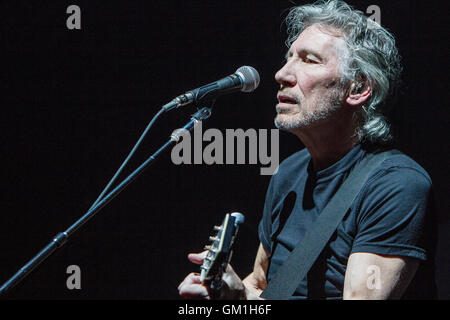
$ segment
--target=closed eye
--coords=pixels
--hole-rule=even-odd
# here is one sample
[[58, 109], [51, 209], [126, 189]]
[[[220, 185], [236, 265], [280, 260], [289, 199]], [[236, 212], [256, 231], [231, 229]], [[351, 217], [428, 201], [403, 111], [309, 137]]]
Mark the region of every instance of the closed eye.
[[313, 60], [309, 58], [306, 58], [306, 57], [302, 60], [306, 63], [318, 64], [319, 62], [315, 60]]

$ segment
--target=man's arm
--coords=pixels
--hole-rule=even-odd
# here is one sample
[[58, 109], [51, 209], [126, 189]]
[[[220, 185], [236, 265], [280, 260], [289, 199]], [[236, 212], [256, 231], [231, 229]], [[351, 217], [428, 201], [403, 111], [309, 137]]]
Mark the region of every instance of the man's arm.
[[267, 277], [266, 279], [269, 263], [269, 259], [270, 255], [264, 248], [260, 243], [258, 250], [255, 261], [254, 266], [253, 272], [248, 275], [243, 281], [246, 289], [246, 294], [247, 300], [255, 300], [262, 299], [258, 297], [267, 286]]
[[399, 299], [405, 291], [418, 268], [420, 261], [413, 258], [388, 256], [362, 252], [350, 254], [348, 262], [345, 276], [343, 296], [344, 300], [362, 300], [371, 299], [375, 300], [390, 299]]

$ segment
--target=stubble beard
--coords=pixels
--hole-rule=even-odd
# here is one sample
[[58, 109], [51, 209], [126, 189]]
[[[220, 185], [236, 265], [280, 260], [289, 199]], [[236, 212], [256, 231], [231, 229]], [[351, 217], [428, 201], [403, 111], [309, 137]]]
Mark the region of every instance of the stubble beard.
[[277, 129], [288, 131], [299, 129], [312, 127], [324, 122], [332, 117], [340, 108], [342, 104], [342, 96], [340, 88], [335, 88], [330, 90], [328, 95], [318, 98], [311, 102], [315, 108], [308, 108], [303, 105], [301, 100], [298, 96], [296, 98], [299, 111], [293, 114], [280, 112], [277, 115], [274, 120], [275, 125]]

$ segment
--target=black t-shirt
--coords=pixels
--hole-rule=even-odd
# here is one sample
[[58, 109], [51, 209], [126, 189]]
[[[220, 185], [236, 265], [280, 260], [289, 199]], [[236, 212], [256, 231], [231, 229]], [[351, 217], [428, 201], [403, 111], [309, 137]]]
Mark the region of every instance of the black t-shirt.
[[[434, 247], [436, 234], [433, 229], [434, 213], [431, 179], [424, 169], [405, 154], [391, 155], [373, 171], [329, 242], [307, 275], [302, 281], [294, 293], [293, 299], [342, 299], [346, 266], [350, 253], [365, 252], [386, 255], [410, 257], [423, 261], [404, 298], [435, 298], [434, 277]], [[272, 178], [267, 192], [263, 216], [259, 225], [259, 237], [263, 246], [271, 255], [267, 278], [269, 282], [279, 267], [286, 259], [346, 178], [351, 170], [367, 153], [361, 145], [357, 145], [343, 158], [328, 168], [313, 173], [310, 154], [304, 149], [294, 154], [281, 163], [277, 172]]]

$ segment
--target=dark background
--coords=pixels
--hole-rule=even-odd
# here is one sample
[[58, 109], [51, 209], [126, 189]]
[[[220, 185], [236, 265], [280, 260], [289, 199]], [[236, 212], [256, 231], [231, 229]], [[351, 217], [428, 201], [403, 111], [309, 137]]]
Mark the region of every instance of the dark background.
[[[58, 233], [67, 228], [87, 210], [128, 153], [149, 121], [161, 106], [182, 92], [213, 81], [233, 72], [241, 65], [253, 65], [261, 74], [261, 84], [253, 94], [237, 94], [222, 97], [216, 104], [213, 115], [204, 125], [204, 129], [273, 128], [277, 86], [273, 76], [281, 66], [286, 49], [284, 42], [286, 35], [282, 21], [294, 1], [3, 1], [0, 5], [1, 98], [2, 102], [1, 131], [0, 282], [4, 282]], [[206, 243], [213, 225], [221, 222], [224, 213], [237, 210], [245, 214], [246, 222], [241, 230], [233, 259], [234, 268], [242, 278], [251, 271], [258, 244], [257, 229], [270, 176], [260, 176], [260, 165], [172, 165], [168, 151], [137, 180], [83, 227], [65, 246], [46, 261], [6, 298], [15, 299], [178, 299], [177, 286], [188, 272], [199, 270], [186, 259], [187, 253], [201, 250]], [[439, 212], [439, 240], [437, 260], [437, 276], [440, 298], [450, 299], [449, 225], [448, 112], [447, 66], [448, 52], [444, 52], [444, 29], [447, 19], [446, 12], [438, 1], [377, 1], [348, 1], [364, 12], [371, 3], [381, 7], [381, 23], [395, 34], [404, 60], [403, 86], [392, 114], [400, 149], [410, 155], [429, 172], [434, 182]], [[167, 140], [172, 130], [185, 124], [195, 107], [191, 106], [163, 115], [154, 127], [125, 172], [129, 172]], [[304, 146], [296, 138], [286, 133], [280, 133], [280, 161]], [[73, 264], [80, 266], [82, 290], [66, 289], [66, 268]], [[71, 3], [81, 7], [81, 30], [68, 30], [66, 9]]]

